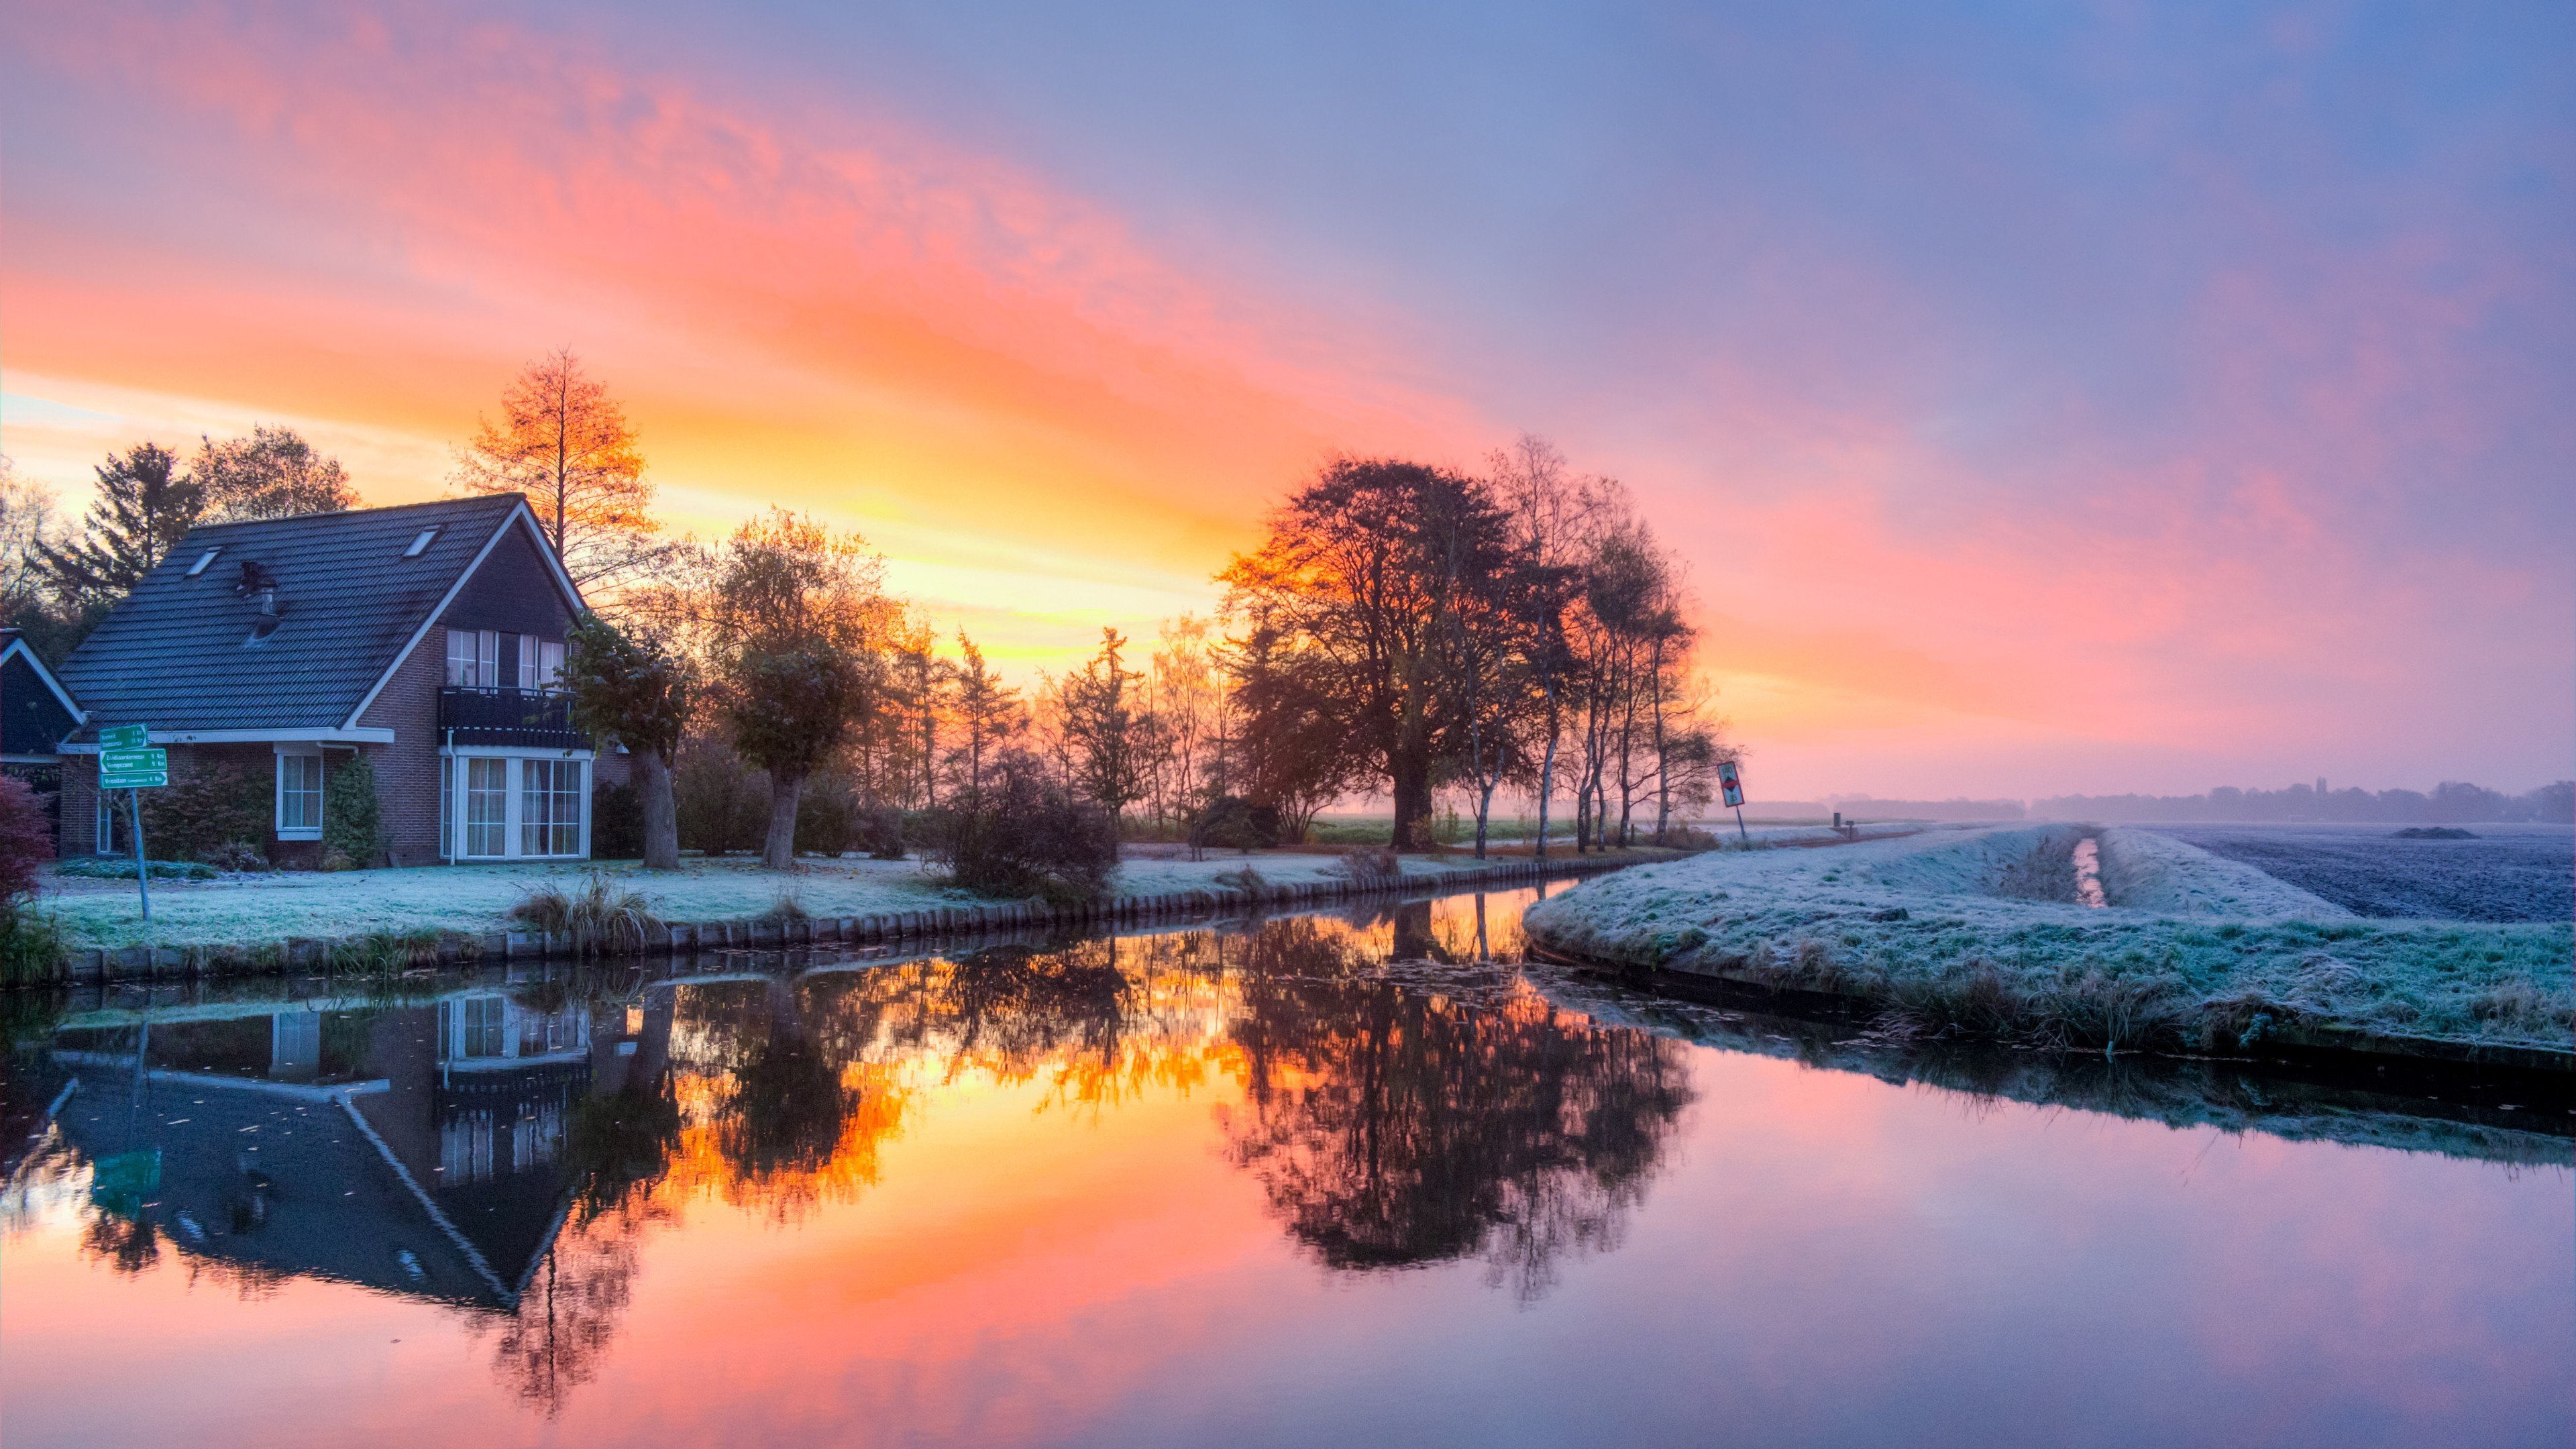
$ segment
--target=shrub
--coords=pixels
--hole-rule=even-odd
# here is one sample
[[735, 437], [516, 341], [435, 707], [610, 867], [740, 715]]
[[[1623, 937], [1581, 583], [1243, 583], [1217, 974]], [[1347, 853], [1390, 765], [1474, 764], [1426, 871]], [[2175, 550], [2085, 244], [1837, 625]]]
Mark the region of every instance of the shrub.
[[640, 791], [631, 784], [595, 785], [592, 798], [591, 851], [593, 858], [609, 860], [640, 859], [643, 853], [643, 815]]
[[[136, 865], [132, 858], [125, 856], [75, 858], [60, 862], [56, 868], [59, 875], [87, 878], [133, 880], [136, 875]], [[197, 861], [153, 860], [148, 863], [152, 880], [211, 880], [218, 874], [213, 867]]]
[[1276, 806], [1258, 805], [1240, 797], [1228, 795], [1216, 798], [1191, 826], [1188, 842], [1195, 848], [1231, 848], [1246, 851], [1275, 847], [1279, 843], [1282, 825], [1279, 811]]
[[747, 767], [722, 740], [701, 737], [684, 740], [673, 768], [674, 801], [681, 847], [714, 856], [758, 845], [765, 831], [768, 803], [765, 777]]
[[1272, 890], [1270, 883], [1255, 869], [1248, 865], [1236, 870], [1219, 873], [1214, 878], [1214, 883], [1220, 887], [1244, 892], [1250, 900], [1257, 902], [1268, 899]]
[[322, 843], [326, 869], [368, 868], [382, 863], [387, 851], [373, 763], [363, 754], [353, 754], [328, 775], [324, 792]]
[[389, 974], [408, 969], [437, 966], [440, 934], [432, 928], [417, 928], [407, 931], [378, 931], [336, 942], [328, 952], [328, 966], [332, 971], [371, 974]]
[[614, 886], [602, 872], [589, 872], [582, 887], [569, 894], [551, 883], [532, 890], [507, 911], [508, 918], [542, 933], [568, 937], [578, 955], [628, 954], [641, 950], [663, 925], [642, 893]]
[[35, 891], [38, 868], [56, 854], [43, 809], [34, 791], [24, 780], [0, 775], [0, 901], [14, 901]]
[[875, 806], [862, 809], [855, 823], [855, 846], [874, 860], [900, 860], [905, 858], [908, 840], [917, 834], [926, 836], [929, 831], [911, 829], [904, 813], [888, 806]]
[[227, 846], [247, 844], [255, 848], [267, 839], [273, 805], [269, 785], [231, 764], [215, 764], [162, 788], [142, 792], [147, 845], [179, 859], [206, 860]]
[[255, 846], [244, 841], [230, 841], [215, 847], [201, 856], [201, 862], [218, 871], [238, 873], [258, 873], [270, 871], [273, 867], [264, 854]]
[[824, 776], [808, 780], [798, 799], [794, 846], [797, 853], [837, 858], [851, 849], [857, 836], [856, 819], [861, 809], [840, 781]]
[[23, 897], [0, 901], [0, 987], [16, 987], [60, 979], [66, 974], [63, 947], [58, 927], [50, 917], [40, 915]]
[[1340, 858], [1342, 871], [1355, 882], [1393, 881], [1401, 876], [1401, 863], [1397, 854], [1391, 847], [1383, 845], [1362, 845], [1343, 850]]
[[799, 923], [812, 919], [797, 891], [789, 888], [777, 891], [770, 906], [754, 919], [765, 922], [779, 924]]
[[1036, 757], [1014, 750], [1003, 756], [980, 799], [957, 809], [938, 851], [953, 884], [988, 896], [1015, 897], [1041, 896], [1058, 901], [1087, 901], [1101, 896], [1117, 863], [1116, 827], [1106, 812], [1080, 802], [1050, 777]]

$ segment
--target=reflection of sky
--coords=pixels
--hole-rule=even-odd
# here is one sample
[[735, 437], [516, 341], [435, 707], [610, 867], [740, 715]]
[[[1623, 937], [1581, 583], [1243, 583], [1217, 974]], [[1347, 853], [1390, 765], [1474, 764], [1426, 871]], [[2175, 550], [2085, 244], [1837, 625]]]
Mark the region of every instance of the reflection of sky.
[[[1464, 463], [1524, 427], [1633, 482], [1690, 560], [1719, 680], [1774, 797], [2200, 787], [2315, 775], [2386, 785], [2467, 776], [2516, 789], [2570, 770], [2569, 420], [2568, 11], [2534, 4], [2424, 15], [2318, 6], [1993, 12], [1540, 5], [1331, 14], [1172, 6], [1032, 13], [771, 2], [704, 14], [689, 6], [336, 10], [17, 5], [0, 58], [0, 152], [12, 189], [0, 281], [11, 332], [5, 442], [37, 478], [73, 487], [108, 442], [292, 418], [343, 450], [372, 498], [424, 497], [508, 370], [544, 346], [574, 344], [631, 400], [677, 524], [706, 535], [773, 500], [879, 530], [924, 599], [1044, 665], [1195, 600], [1268, 499], [1332, 448], [1405, 449]], [[957, 536], [1032, 549], [1026, 588], [995, 585]], [[157, 402], [102, 409], [99, 388]]]
[[[493, 1377], [491, 1341], [442, 1309], [300, 1279], [246, 1297], [177, 1263], [113, 1280], [75, 1251], [77, 1202], [37, 1197], [0, 1264], [0, 1374], [14, 1442], [343, 1442], [388, 1433], [416, 1443], [655, 1442], [1693, 1442], [1716, 1423], [1744, 1442], [2501, 1444], [2563, 1442], [2576, 1414], [2562, 1368], [2576, 1350], [2576, 1217], [2564, 1168], [2510, 1171], [2431, 1155], [2240, 1137], [1958, 1096], [1694, 1047], [1686, 1052], [1697, 1098], [1613, 1248], [1563, 1258], [1554, 1291], [1523, 1308], [1474, 1261], [1385, 1274], [1330, 1274], [1292, 1247], [1252, 1179], [1219, 1152], [1226, 1112], [1242, 1110], [1242, 1060], [1223, 1040], [1240, 988], [1130, 940], [1130, 1033], [1114, 1062], [968, 1052], [934, 1029], [926, 1052], [875, 1050], [843, 1076], [863, 1100], [823, 1173], [761, 1192], [729, 1179], [711, 1134], [717, 1079], [686, 1073], [680, 1153], [649, 1200], [580, 1230], [567, 1263], [623, 1263], [611, 1284], [565, 1281], [559, 1292], [613, 1305], [613, 1331], [549, 1427]], [[797, 994], [815, 1029], [947, 969], [937, 964], [807, 978]], [[145, 1323], [152, 1394], [129, 1393]]]

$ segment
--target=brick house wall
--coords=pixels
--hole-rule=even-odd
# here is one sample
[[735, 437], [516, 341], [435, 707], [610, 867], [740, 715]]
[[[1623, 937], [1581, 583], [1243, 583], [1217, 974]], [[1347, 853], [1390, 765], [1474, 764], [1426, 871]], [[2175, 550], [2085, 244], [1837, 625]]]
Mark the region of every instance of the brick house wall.
[[361, 727], [390, 728], [396, 737], [390, 746], [367, 746], [377, 776], [377, 789], [391, 863], [396, 866], [428, 865], [439, 861], [440, 741], [438, 737], [438, 692], [445, 675], [445, 641], [439, 630], [431, 629], [400, 665], [357, 722]]
[[[267, 743], [175, 744], [167, 746], [170, 779], [175, 785], [221, 766], [231, 766], [262, 793], [262, 828], [253, 842], [273, 866], [286, 869], [318, 869], [322, 846], [316, 841], [279, 841], [275, 835], [276, 751]], [[63, 777], [59, 855], [66, 858], [96, 854], [98, 755], [66, 756]], [[147, 818], [146, 848], [155, 859], [170, 859], [171, 851], [150, 838]], [[118, 803], [119, 831], [123, 831], [123, 804]]]

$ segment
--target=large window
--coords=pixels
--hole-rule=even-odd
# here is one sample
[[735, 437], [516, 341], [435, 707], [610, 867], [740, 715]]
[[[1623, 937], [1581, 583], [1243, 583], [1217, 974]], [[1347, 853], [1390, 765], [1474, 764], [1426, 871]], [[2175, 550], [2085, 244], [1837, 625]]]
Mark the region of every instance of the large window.
[[497, 688], [502, 684], [499, 671], [499, 632], [491, 630], [464, 630], [446, 629], [446, 682], [450, 687]]
[[499, 996], [472, 996], [456, 1002], [459, 1028], [455, 1051], [458, 1057], [469, 1059], [501, 1057], [507, 1053], [505, 1001]]
[[280, 840], [318, 840], [322, 834], [323, 762], [321, 754], [317, 753], [282, 753], [277, 755], [276, 834]]
[[521, 854], [526, 856], [571, 855], [580, 853], [583, 761], [530, 759], [522, 761], [523, 785], [521, 804]]
[[519, 689], [530, 692], [552, 692], [559, 687], [566, 647], [563, 641], [541, 639], [535, 635], [519, 635], [517, 668]]
[[466, 776], [465, 838], [462, 851], [465, 856], [497, 857], [506, 854], [507, 842], [508, 772], [510, 760], [497, 758], [470, 758], [464, 761]]

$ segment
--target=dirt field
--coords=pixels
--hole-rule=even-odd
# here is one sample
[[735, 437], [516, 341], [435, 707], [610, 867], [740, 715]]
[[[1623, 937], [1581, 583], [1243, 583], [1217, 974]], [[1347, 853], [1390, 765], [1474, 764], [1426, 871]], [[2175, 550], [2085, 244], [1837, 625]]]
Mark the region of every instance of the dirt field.
[[2396, 825], [2167, 825], [2149, 827], [2226, 858], [2243, 862], [2364, 916], [2492, 922], [2565, 921], [2576, 915], [2576, 832], [2562, 826], [2477, 825], [2470, 840], [2396, 839]]

